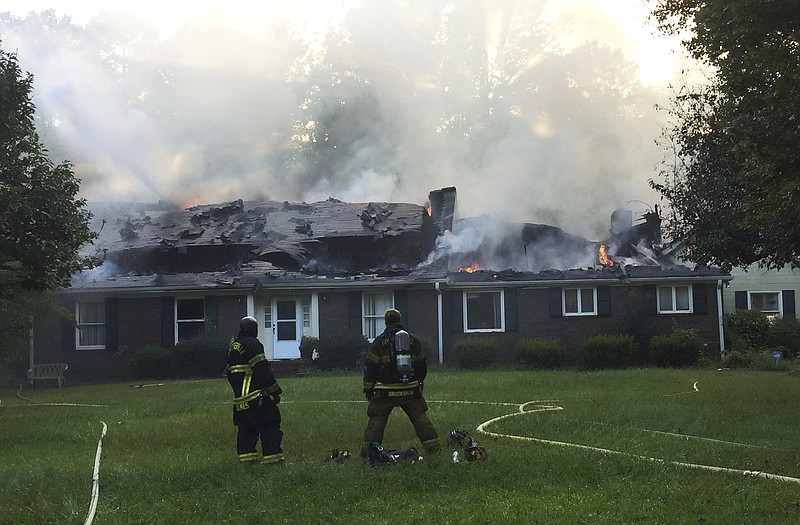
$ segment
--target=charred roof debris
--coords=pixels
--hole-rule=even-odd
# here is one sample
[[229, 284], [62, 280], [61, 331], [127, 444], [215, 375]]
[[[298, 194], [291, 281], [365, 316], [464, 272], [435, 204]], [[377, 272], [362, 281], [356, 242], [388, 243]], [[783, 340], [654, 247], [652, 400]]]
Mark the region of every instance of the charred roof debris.
[[[319, 284], [319, 279], [353, 281], [368, 279], [405, 282], [507, 280], [547, 281], [552, 279], [610, 277], [626, 279], [630, 274], [656, 270], [691, 271], [675, 260], [676, 246], [662, 243], [658, 208], [643, 215], [639, 224], [633, 224], [631, 211], [616, 210], [607, 240], [592, 242], [549, 225], [503, 222], [487, 215], [458, 219], [455, 187], [429, 192], [429, 206], [404, 203], [347, 203], [334, 199], [312, 203], [234, 201], [180, 209], [168, 203], [146, 204], [90, 204], [98, 239], [86, 249], [105, 254], [105, 261], [100, 267], [77, 275], [73, 280], [74, 288], [205, 287], [241, 286], [257, 288], [275, 280], [298, 286]], [[599, 259], [598, 248], [602, 247], [608, 259]]]

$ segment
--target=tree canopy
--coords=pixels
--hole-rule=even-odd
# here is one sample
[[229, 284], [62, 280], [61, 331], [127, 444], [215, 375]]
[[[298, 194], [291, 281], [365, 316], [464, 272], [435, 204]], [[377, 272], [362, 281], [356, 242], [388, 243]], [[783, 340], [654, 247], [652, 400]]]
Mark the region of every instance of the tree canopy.
[[671, 236], [687, 243], [689, 259], [697, 263], [718, 265], [725, 269], [757, 263], [761, 266], [778, 268], [788, 264], [797, 266], [800, 262], [800, 133], [800, 13], [794, 0], [657, 0], [652, 13], [661, 30], [670, 34], [687, 35], [683, 42], [686, 49], [711, 72], [708, 83], [680, 88], [675, 94], [670, 112], [672, 126], [664, 132], [675, 155], [661, 181], [651, 183], [670, 203], [665, 223]]
[[90, 215], [82, 199], [78, 199], [79, 181], [74, 177], [69, 163], [54, 164], [47, 158], [47, 151], [40, 142], [35, 127], [35, 107], [31, 100], [32, 76], [21, 71], [15, 54], [4, 53], [0, 48], [0, 313], [0, 326], [3, 331], [0, 356], [26, 339], [34, 304], [40, 303], [37, 293], [69, 286], [71, 277], [75, 272], [95, 264], [95, 258], [79, 256], [78, 249], [96, 237], [89, 227]]

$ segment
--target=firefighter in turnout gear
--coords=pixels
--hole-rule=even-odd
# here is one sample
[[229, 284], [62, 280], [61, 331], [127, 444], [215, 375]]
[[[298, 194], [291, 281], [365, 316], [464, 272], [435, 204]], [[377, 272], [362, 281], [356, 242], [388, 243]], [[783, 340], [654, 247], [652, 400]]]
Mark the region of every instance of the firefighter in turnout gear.
[[[258, 323], [254, 317], [245, 317], [241, 319], [239, 335], [231, 340], [228, 351], [226, 373], [233, 392], [233, 423], [238, 428], [237, 437], [237, 451], [240, 462], [248, 464], [259, 462], [266, 464], [278, 463], [284, 460], [281, 444], [283, 435], [280, 412], [277, 406], [280, 401], [281, 389], [272, 373], [261, 342], [257, 339], [258, 331]], [[256, 446], [260, 438], [262, 454], [258, 454]]]
[[367, 460], [370, 443], [381, 444], [389, 417], [394, 407], [401, 407], [411, 422], [418, 437], [427, 453], [439, 452], [440, 448], [437, 432], [427, 414], [428, 406], [422, 394], [423, 384], [427, 374], [427, 365], [419, 339], [406, 331], [403, 326], [401, 313], [395, 309], [388, 309], [384, 316], [386, 328], [372, 343], [365, 360], [363, 378], [363, 392], [369, 402], [367, 412], [369, 419], [364, 432], [361, 454]]

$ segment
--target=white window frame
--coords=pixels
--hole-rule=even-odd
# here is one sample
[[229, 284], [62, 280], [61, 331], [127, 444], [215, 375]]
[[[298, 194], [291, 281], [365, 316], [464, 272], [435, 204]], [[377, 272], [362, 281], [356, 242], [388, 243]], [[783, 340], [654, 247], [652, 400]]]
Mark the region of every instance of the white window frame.
[[783, 295], [782, 291], [777, 291], [771, 290], [769, 291], [747, 291], [748, 310], [753, 310], [753, 304], [752, 295], [766, 295], [773, 294], [777, 296], [777, 303], [778, 307], [777, 311], [758, 310], [772, 318], [776, 316], [779, 318], [783, 318], [783, 305], [782, 301]]
[[[362, 334], [371, 342], [385, 330], [385, 324], [384, 317], [386, 309], [394, 308], [394, 294], [390, 291], [377, 291], [373, 292], [362, 292]], [[370, 325], [374, 322], [374, 327]]]
[[[657, 286], [656, 296], [657, 300], [657, 310], [659, 314], [689, 314], [693, 313], [693, 290], [691, 284], [681, 284], [679, 285], [663, 285]], [[680, 310], [676, 309], [677, 299], [676, 288], [686, 288], [688, 291], [688, 309], [684, 310]], [[661, 289], [671, 289], [671, 300], [672, 304], [670, 309], [663, 308], [661, 304]]]
[[[597, 301], [597, 287], [576, 287], [574, 288], [562, 288], [562, 312], [563, 316], [598, 316]], [[592, 290], [592, 311], [583, 311], [582, 298], [582, 294], [581, 292], [587, 290]], [[578, 311], [576, 312], [567, 312], [567, 292], [572, 292], [575, 291]]]
[[[488, 333], [505, 332], [505, 318], [504, 289], [493, 289], [491, 290], [465, 290], [462, 294], [462, 301], [463, 321], [464, 333]], [[492, 328], [470, 328], [468, 320], [469, 316], [468, 307], [469, 309], [469, 294], [486, 294], [499, 295], [499, 316], [500, 326]]]
[[[204, 327], [206, 321], [205, 316], [206, 306], [204, 297], [176, 297], [174, 303], [174, 313], [173, 317], [174, 321], [174, 333], [175, 345], [180, 341], [180, 324], [191, 324], [202, 323]], [[196, 318], [178, 319], [178, 305], [179, 301], [202, 301], [203, 305], [203, 318]], [[201, 333], [203, 333], [201, 329]]]
[[[79, 300], [75, 302], [75, 317], [76, 321], [75, 334], [75, 346], [76, 350], [106, 350], [106, 330], [105, 307], [105, 301], [102, 299], [96, 299], [94, 300]], [[100, 328], [100, 334], [99, 339], [102, 339], [102, 344], [88, 345], [81, 345], [81, 328], [93, 328], [95, 327]], [[81, 318], [81, 304], [95, 304], [99, 305], [98, 311], [102, 320], [100, 321], [88, 321]]]

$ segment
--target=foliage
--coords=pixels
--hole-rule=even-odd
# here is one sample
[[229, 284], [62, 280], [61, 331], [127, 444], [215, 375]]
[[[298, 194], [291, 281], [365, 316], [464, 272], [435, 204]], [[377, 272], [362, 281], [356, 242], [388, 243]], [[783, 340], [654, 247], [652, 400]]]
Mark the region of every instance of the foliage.
[[776, 347], [781, 347], [785, 357], [790, 358], [800, 355], [800, 321], [793, 317], [784, 317], [773, 322], [769, 329], [767, 340], [768, 345]]
[[670, 334], [657, 335], [652, 338], [650, 344], [650, 357], [657, 366], [680, 367], [696, 364], [704, 349], [705, 340], [694, 330], [683, 329], [675, 327]]
[[800, 251], [800, 223], [794, 219], [800, 214], [800, 183], [796, 175], [800, 169], [800, 129], [796, 120], [800, 110], [800, 58], [797, 28], [800, 23], [800, 13], [794, 0], [774, 0], [754, 3], [744, 0], [657, 0], [653, 15], [663, 32], [670, 34], [692, 31], [683, 44], [691, 54], [710, 70], [711, 76], [708, 84], [683, 87], [674, 98], [670, 116], [673, 122], [665, 135], [676, 158], [671, 168], [665, 171], [663, 183], [650, 182], [670, 202], [671, 208], [665, 225], [672, 238], [685, 240], [689, 248], [688, 258], [696, 263], [718, 265], [725, 269], [757, 262], [767, 267], [779, 267], [794, 262]]
[[174, 347], [167, 348], [151, 345], [146, 345], [137, 349], [131, 359], [129, 366], [133, 377], [137, 379], [169, 379], [204, 378], [219, 378], [224, 372], [229, 338], [207, 331], [195, 337], [178, 342]]
[[361, 334], [355, 331], [346, 329], [336, 333], [322, 337], [317, 348], [319, 356], [314, 364], [322, 370], [342, 369], [347, 370], [356, 370], [361, 368], [369, 346], [369, 341]]
[[145, 345], [137, 349], [131, 359], [129, 365], [132, 374], [135, 379], [166, 379], [175, 377], [175, 362], [173, 359], [171, 349], [153, 345]]
[[741, 351], [746, 351], [751, 348], [766, 346], [770, 328], [770, 322], [766, 315], [757, 310], [747, 310], [741, 309], [725, 314], [723, 318], [726, 340], [731, 348]]
[[80, 187], [68, 163], [53, 166], [36, 132], [34, 122], [35, 107], [31, 100], [33, 77], [21, 71], [15, 54], [6, 53], [0, 48], [0, 166], [0, 311], [8, 315], [0, 315], [0, 327], [4, 341], [0, 346], [0, 357], [8, 362], [23, 359], [32, 318], [43, 302], [37, 293], [69, 286], [71, 277], [76, 271], [94, 266], [97, 262], [96, 258], [80, 256], [77, 250], [96, 236], [89, 228], [90, 213], [85, 209], [85, 200], [75, 198]]
[[229, 342], [228, 337], [206, 332], [187, 340], [181, 341], [172, 349], [171, 354], [175, 364], [176, 378], [207, 378], [220, 377], [225, 368], [226, 360], [226, 354]]
[[519, 342], [516, 348], [516, 357], [518, 362], [531, 367], [539, 369], [555, 369], [563, 366], [565, 358], [565, 348], [563, 344], [555, 339], [526, 339]]
[[498, 344], [494, 339], [481, 337], [464, 337], [454, 342], [452, 346], [452, 350], [455, 361], [458, 367], [468, 369], [475, 369], [484, 368], [490, 365], [498, 362]]
[[316, 350], [319, 346], [319, 338], [315, 337], [316, 336], [303, 335], [300, 342], [299, 347], [301, 359], [308, 361], [312, 359], [314, 350]]
[[786, 359], [774, 359], [773, 352], [778, 349], [772, 348], [766, 348], [751, 352], [745, 355], [746, 366], [748, 370], [763, 371], [771, 371], [784, 372], [790, 369], [790, 361]]
[[[15, 389], [0, 389], [0, 477], [7, 481], [0, 492], [0, 524], [85, 523], [92, 491], [91, 475], [104, 421], [108, 426], [98, 458], [100, 486], [95, 523], [121, 525], [155, 523], [267, 523], [316, 524], [346, 522], [350, 525], [398, 524], [573, 523], [611, 524], [656, 523], [796, 523], [797, 487], [790, 481], [755, 479], [741, 475], [743, 468], [799, 478], [796, 444], [800, 420], [791, 403], [800, 396], [800, 381], [783, 373], [652, 369], [596, 372], [590, 375], [565, 371], [521, 371], [441, 372], [427, 385], [431, 418], [442, 437], [457, 427], [467, 430], [489, 453], [489, 460], [480, 464], [451, 463], [448, 451], [438, 458], [426, 455], [421, 462], [378, 470], [364, 468], [354, 449], [367, 418], [357, 372], [281, 379], [285, 464], [274, 469], [260, 465], [243, 470], [236, 458], [236, 430], [231, 421], [230, 390], [224, 379], [197, 382], [163, 381], [164, 385], [132, 389], [130, 384], [94, 385], [25, 390], [18, 399]], [[403, 414], [392, 414], [384, 444], [397, 449], [418, 445], [417, 436]], [[376, 490], [390, 488], [401, 509], [395, 515], [376, 517]], [[564, 410], [541, 412], [534, 403], [521, 412], [518, 404], [537, 398]], [[351, 459], [341, 462], [326, 461], [334, 447], [351, 451]], [[692, 468], [689, 464], [728, 467], [731, 471]], [[486, 422], [485, 431], [499, 434], [492, 437], [476, 429]]]
[[580, 345], [580, 352], [585, 366], [590, 369], [616, 369], [623, 368], [630, 363], [635, 351], [635, 345], [633, 336], [629, 335], [601, 335], [597, 336], [590, 336], [583, 340]]

